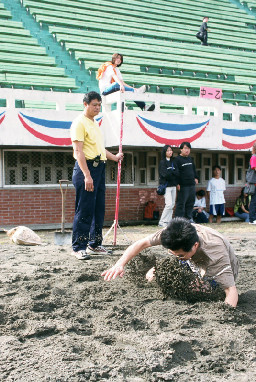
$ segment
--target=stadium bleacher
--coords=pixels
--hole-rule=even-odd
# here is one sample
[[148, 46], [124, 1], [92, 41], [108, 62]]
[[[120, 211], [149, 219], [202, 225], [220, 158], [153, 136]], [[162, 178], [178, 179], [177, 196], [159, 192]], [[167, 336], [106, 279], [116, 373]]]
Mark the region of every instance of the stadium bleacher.
[[[142, 4], [139, 0], [127, 1], [96, 0], [91, 10], [82, 0], [67, 0], [61, 4], [58, 0], [21, 0], [13, 0], [11, 12], [5, 8], [6, 1], [1, 2], [0, 31], [0, 77], [2, 86], [77, 91], [76, 74], [66, 76], [66, 68], [57, 66], [54, 56], [50, 56], [44, 47], [40, 46], [40, 41], [30, 36], [30, 32], [19, 22], [12, 20], [12, 16], [19, 11], [19, 7], [23, 6], [32, 17], [33, 22], [45, 29], [53, 36], [55, 43], [61, 45], [70, 55], [74, 62], [78, 62], [86, 75], [90, 74], [90, 85], [95, 89], [98, 85], [94, 74], [102, 62], [109, 60], [112, 54], [117, 51], [125, 55], [122, 70], [125, 81], [135, 86], [146, 84], [148, 91], [176, 94], [199, 95], [200, 86], [206, 86], [222, 88], [224, 101], [244, 105], [253, 105], [256, 101], [256, 73], [255, 69], [256, 57], [255, 49], [256, 25], [256, 18], [228, 0], [220, 2], [209, 0], [202, 2], [198, 0], [175, 0], [171, 2], [166, 0], [145, 0]], [[195, 35], [198, 30], [204, 15], [210, 16], [209, 47], [201, 46]], [[253, 1], [245, 3], [252, 6]]]
[[66, 77], [64, 68], [57, 67], [54, 57], [50, 57], [47, 53], [45, 48], [39, 45], [38, 41], [30, 35], [30, 31], [25, 29], [22, 23], [12, 20], [12, 15], [10, 11], [5, 9], [4, 4], [0, 2], [0, 83], [1, 87], [23, 88], [43, 90], [56, 90], [67, 91], [76, 90], [78, 87], [74, 78]]
[[[109, 59], [114, 51], [122, 52], [125, 57], [122, 69], [125, 81], [136, 86], [147, 84], [149, 91], [179, 94], [198, 95], [200, 86], [206, 86], [222, 88], [223, 92], [223, 97], [226, 102], [250, 104], [255, 102], [256, 73], [254, 69], [256, 60], [255, 47], [256, 32], [254, 28], [256, 24], [256, 19], [227, 0], [217, 3], [210, 0], [206, 2], [182, 0], [169, 2], [165, 0], [144, 1], [142, 5], [140, 1], [113, 1], [104, 0], [94, 2], [93, 9], [89, 9], [83, 1], [68, 0], [61, 4], [56, 0], [23, 0], [23, 5], [39, 24], [49, 27], [49, 31], [64, 48], [92, 74], [92, 80], [95, 80], [95, 72], [101, 63]], [[202, 18], [206, 13], [210, 18], [209, 47], [201, 47], [194, 35], [198, 30]]]

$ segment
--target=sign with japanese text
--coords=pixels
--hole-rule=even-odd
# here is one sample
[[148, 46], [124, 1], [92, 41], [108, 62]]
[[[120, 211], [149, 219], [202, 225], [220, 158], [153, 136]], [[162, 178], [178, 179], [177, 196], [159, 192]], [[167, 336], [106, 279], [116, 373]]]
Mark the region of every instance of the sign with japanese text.
[[222, 89], [206, 87], [205, 86], [201, 86], [200, 89], [200, 97], [203, 98], [213, 99], [220, 100], [222, 99]]

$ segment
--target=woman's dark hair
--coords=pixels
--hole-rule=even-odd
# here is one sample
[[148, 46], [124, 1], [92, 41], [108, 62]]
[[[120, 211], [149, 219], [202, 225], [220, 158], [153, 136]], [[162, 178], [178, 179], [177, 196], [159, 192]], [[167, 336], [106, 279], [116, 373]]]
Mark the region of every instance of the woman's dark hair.
[[196, 192], [196, 196], [197, 195], [201, 197], [204, 197], [205, 195], [205, 191], [203, 190], [199, 190]]
[[172, 219], [170, 223], [168, 224], [167, 228], [162, 231], [161, 238], [161, 242], [164, 247], [174, 251], [182, 249], [185, 252], [189, 252], [192, 248], [195, 243], [200, 241], [195, 227], [191, 224], [189, 220], [181, 217], [177, 217]]
[[240, 196], [238, 196], [242, 199], [246, 198], [245, 197], [245, 195], [248, 195], [244, 193], [245, 188], [244, 186], [241, 190]]
[[99, 100], [97, 101], [102, 101], [100, 94], [94, 91], [91, 91], [85, 94], [83, 99], [83, 103], [85, 102], [86, 104], [90, 104], [91, 101], [95, 99]]
[[162, 154], [162, 159], [165, 160], [166, 158], [166, 153], [169, 147], [173, 150], [173, 148], [169, 145], [165, 145], [162, 149], [162, 153], [161, 156]]
[[191, 149], [191, 145], [190, 142], [182, 142], [179, 148], [181, 149], [185, 148], [183, 147], [186, 146], [190, 149]]
[[112, 64], [115, 64], [115, 61], [119, 56], [121, 60], [121, 63], [118, 65], [116, 66], [119, 67], [123, 64], [123, 55], [119, 53], [114, 53], [112, 56]]

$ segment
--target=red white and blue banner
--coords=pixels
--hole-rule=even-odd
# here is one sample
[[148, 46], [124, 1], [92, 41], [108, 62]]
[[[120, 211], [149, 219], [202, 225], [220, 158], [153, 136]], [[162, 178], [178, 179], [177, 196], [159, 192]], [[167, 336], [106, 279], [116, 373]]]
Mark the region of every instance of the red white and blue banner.
[[[255, 128], [246, 128], [242, 129], [236, 128], [223, 128], [223, 134], [222, 143], [223, 147], [233, 150], [250, 149], [255, 141], [256, 141], [256, 125], [255, 123]], [[248, 123], [245, 124], [248, 125]]]
[[52, 145], [63, 146], [67, 146], [71, 145], [70, 133], [71, 121], [63, 121], [53, 120], [38, 118], [24, 114], [21, 112], [17, 114], [21, 123], [26, 130], [35, 137], [44, 142], [48, 143]]
[[[70, 128], [73, 121], [65, 121], [53, 120], [38, 118], [24, 114], [21, 112], [17, 115], [24, 128], [29, 132], [35, 137], [42, 141], [53, 145], [60, 146], [70, 146], [72, 143], [70, 137]], [[102, 121], [102, 116], [95, 119], [100, 125]]]
[[163, 145], [167, 144], [173, 146], [178, 146], [184, 141], [192, 143], [203, 135], [209, 123], [209, 119], [201, 122], [195, 123], [182, 123], [162, 122], [156, 119], [148, 118], [138, 115], [137, 120], [138, 124], [143, 132], [149, 137], [158, 143]]
[[[70, 137], [70, 129], [72, 122], [80, 112], [66, 112], [62, 113], [51, 110], [47, 111], [37, 110], [32, 110], [20, 109], [11, 113], [7, 110], [0, 111], [0, 145], [39, 146], [54, 146], [67, 147], [72, 145]], [[101, 125], [102, 121], [102, 114], [94, 119]], [[56, 116], [60, 116], [64, 119], [57, 119]]]
[[5, 118], [5, 111], [4, 111], [0, 113], [0, 125], [2, 123]]
[[[191, 143], [193, 148], [223, 150], [249, 150], [256, 139], [256, 125], [252, 123], [236, 123], [224, 121], [220, 122], [217, 118], [200, 115], [186, 115], [170, 114], [159, 112], [140, 112], [125, 110], [124, 115], [124, 126], [123, 145], [131, 147], [161, 147], [165, 144], [178, 147], [183, 140]], [[50, 147], [54, 146], [63, 147], [71, 147], [70, 128], [72, 122], [80, 112], [72, 111], [43, 110], [29, 109], [12, 109], [0, 108], [0, 145], [19, 146]], [[102, 128], [105, 138], [105, 147], [118, 147], [120, 138], [120, 112], [116, 110], [108, 113], [101, 114], [95, 118]]]

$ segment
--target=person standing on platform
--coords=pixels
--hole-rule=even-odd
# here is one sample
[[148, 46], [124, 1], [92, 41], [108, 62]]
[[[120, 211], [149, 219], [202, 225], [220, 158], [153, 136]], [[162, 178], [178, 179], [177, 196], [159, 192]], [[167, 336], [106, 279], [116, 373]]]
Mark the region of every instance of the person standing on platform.
[[179, 176], [177, 190], [177, 198], [175, 214], [176, 217], [184, 217], [192, 221], [192, 215], [195, 199], [195, 185], [198, 184], [198, 178], [194, 162], [190, 155], [191, 146], [189, 142], [182, 142], [180, 146], [180, 150], [181, 152], [179, 156], [175, 158], [175, 164], [179, 172]]
[[104, 144], [103, 136], [98, 124], [95, 122], [94, 117], [99, 114], [101, 107], [101, 96], [97, 92], [91, 91], [85, 95], [83, 100], [84, 106], [84, 112], [77, 117], [73, 122], [71, 126], [71, 137], [74, 155], [76, 162], [74, 167], [72, 180], [76, 191], [75, 214], [73, 224], [73, 229], [72, 246], [73, 250], [72, 254], [81, 260], [85, 260], [89, 259], [91, 254], [108, 254], [107, 250], [102, 245], [102, 229], [104, 220], [105, 208], [105, 165], [107, 158], [116, 162], [123, 159], [123, 153], [119, 153], [115, 155], [105, 149]]
[[169, 223], [172, 218], [174, 205], [176, 200], [176, 188], [178, 181], [178, 174], [179, 176], [178, 170], [174, 162], [173, 155], [173, 150], [171, 146], [165, 145], [162, 150], [162, 159], [159, 165], [159, 184], [167, 184], [164, 197], [165, 197], [165, 206], [163, 211], [159, 222], [159, 226], [164, 227]]
[[201, 40], [201, 44], [205, 46], [208, 46], [207, 39], [208, 41], [208, 34], [209, 28], [208, 30], [207, 22], [209, 21], [209, 17], [204, 17], [203, 19], [203, 23], [201, 24], [200, 29], [196, 36]]

